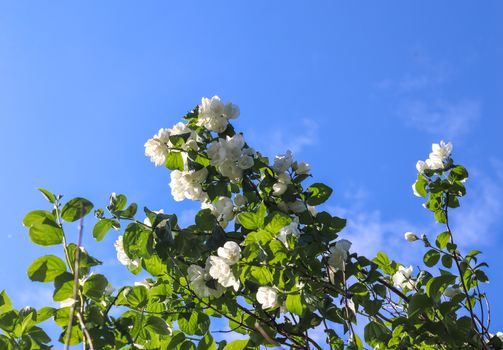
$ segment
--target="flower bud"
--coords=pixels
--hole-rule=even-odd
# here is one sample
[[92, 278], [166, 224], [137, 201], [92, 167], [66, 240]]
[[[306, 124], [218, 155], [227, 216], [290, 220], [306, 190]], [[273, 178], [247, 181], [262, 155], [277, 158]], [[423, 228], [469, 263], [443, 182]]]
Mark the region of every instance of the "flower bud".
[[417, 240], [420, 238], [417, 235], [412, 232], [406, 232], [404, 235], [404, 237], [407, 241], [412, 242]]

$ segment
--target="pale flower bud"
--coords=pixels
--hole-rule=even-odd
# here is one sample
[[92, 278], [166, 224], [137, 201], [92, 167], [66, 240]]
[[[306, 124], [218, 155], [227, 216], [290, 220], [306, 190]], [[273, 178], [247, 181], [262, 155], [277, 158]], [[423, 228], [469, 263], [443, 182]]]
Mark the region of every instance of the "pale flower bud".
[[412, 242], [417, 240], [420, 238], [417, 235], [412, 232], [406, 232], [404, 235], [404, 237], [407, 241]]

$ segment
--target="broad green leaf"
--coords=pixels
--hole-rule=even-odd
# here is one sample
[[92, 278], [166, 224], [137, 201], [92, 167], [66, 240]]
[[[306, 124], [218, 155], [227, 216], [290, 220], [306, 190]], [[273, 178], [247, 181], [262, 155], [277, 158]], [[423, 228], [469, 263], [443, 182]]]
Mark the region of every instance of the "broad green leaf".
[[332, 193], [332, 189], [326, 185], [321, 183], [316, 183], [308, 187], [307, 191], [311, 193], [311, 194], [307, 200], [307, 204], [314, 206], [319, 205], [323, 203], [329, 198]]
[[91, 298], [99, 299], [103, 294], [109, 283], [105, 276], [101, 274], [93, 274], [86, 279], [83, 288], [83, 294]]
[[93, 236], [96, 240], [97, 241], [101, 241], [112, 227], [114, 226], [114, 220], [105, 218], [100, 220], [94, 225], [93, 230]]
[[432, 267], [435, 265], [436, 265], [440, 258], [440, 253], [437, 251], [433, 249], [430, 249], [429, 251], [425, 253], [423, 260], [426, 266], [431, 267]]
[[53, 316], [56, 310], [55, 308], [49, 307], [42, 307], [41, 309], [37, 310], [37, 323], [40, 323], [48, 319]]
[[144, 227], [144, 226], [137, 223], [130, 223], [126, 228], [123, 237], [123, 243], [124, 249], [126, 253], [130, 258], [134, 258], [138, 256], [145, 258], [150, 257], [153, 247], [153, 236], [152, 232]]
[[241, 225], [245, 228], [249, 230], [254, 230], [258, 228], [259, 228], [257, 221], [256, 214], [251, 212], [243, 212], [238, 215], [238, 220]]
[[29, 234], [32, 241], [37, 244], [42, 246], [46, 246], [60, 244], [63, 238], [63, 233], [62, 229], [58, 226], [54, 224], [48, 224], [42, 223], [44, 224], [36, 224], [30, 227]]
[[426, 188], [427, 182], [425, 178], [422, 174], [419, 174], [417, 180], [414, 184], [414, 188], [415, 190], [420, 196], [425, 197], [427, 196], [427, 193]]
[[207, 333], [209, 329], [210, 321], [209, 317], [205, 314], [197, 311], [194, 311], [190, 313], [182, 313], [178, 319], [178, 325], [181, 331], [182, 331], [189, 335], [203, 335]]
[[55, 278], [54, 283], [54, 290], [53, 297], [54, 301], [63, 301], [70, 298], [73, 298], [73, 294], [74, 278], [73, 273], [66, 272]]
[[29, 212], [23, 219], [23, 225], [28, 228], [29, 228], [34, 225], [39, 224], [51, 224], [56, 225], [56, 220], [54, 216], [51, 212], [43, 210], [36, 210]]
[[142, 260], [143, 266], [147, 272], [154, 276], [164, 275], [167, 271], [167, 267], [166, 265], [158, 255], [154, 254], [147, 258], [146, 258]]
[[265, 229], [270, 232], [274, 234], [278, 232], [284, 227], [291, 223], [292, 219], [287, 215], [283, 213], [279, 212], [275, 212], [271, 214], [266, 218], [266, 224]]
[[149, 316], [146, 321], [145, 326], [147, 329], [157, 334], [162, 335], [169, 335], [171, 334], [171, 330], [166, 321], [159, 317], [155, 316]]
[[306, 310], [306, 306], [301, 295], [299, 294], [288, 294], [285, 301], [286, 307], [289, 311], [297, 315], [302, 316]]
[[81, 218], [89, 213], [93, 209], [93, 204], [89, 200], [82, 198], [78, 197], [72, 199], [64, 205], [61, 212], [61, 216], [65, 221], [69, 222], [73, 222]]
[[426, 312], [426, 309], [430, 307], [431, 306], [431, 302], [427, 295], [419, 293], [415, 293], [417, 294], [412, 295], [409, 302], [407, 312], [409, 317], [412, 317], [422, 312]]
[[446, 231], [439, 234], [436, 239], [436, 244], [439, 249], [444, 249], [447, 245], [448, 241], [449, 242], [451, 238], [450, 232]]
[[178, 170], [183, 171], [184, 169], [184, 164], [182, 155], [180, 152], [172, 151], [173, 152], [169, 152], [166, 158], [166, 162], [165, 164], [168, 169], [173, 170]]
[[56, 277], [60, 275], [66, 271], [66, 265], [59, 257], [52, 255], [46, 255], [39, 258], [32, 262], [27, 271], [29, 278], [33, 281], [48, 282], [53, 281]]

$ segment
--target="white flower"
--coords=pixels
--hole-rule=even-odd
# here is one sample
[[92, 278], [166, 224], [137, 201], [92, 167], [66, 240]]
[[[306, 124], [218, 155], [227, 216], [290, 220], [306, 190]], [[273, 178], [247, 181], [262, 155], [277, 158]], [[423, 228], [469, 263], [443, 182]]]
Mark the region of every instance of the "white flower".
[[213, 204], [207, 202], [203, 202], [201, 206], [202, 209], [211, 209], [212, 213], [217, 219], [220, 225], [224, 228], [227, 226], [228, 222], [234, 218], [234, 206], [231, 199], [227, 197], [220, 197], [217, 202]]
[[438, 160], [439, 159], [427, 159], [426, 162], [426, 167], [427, 165], [428, 169], [435, 170], [442, 169], [444, 165], [443, 166], [443, 162]]
[[398, 288], [407, 288], [412, 290], [413, 289], [415, 284], [413, 280], [412, 281], [411, 276], [413, 269], [411, 265], [407, 268], [403, 267], [405, 266], [400, 265], [397, 272], [392, 276], [394, 286]]
[[199, 297], [207, 298], [211, 297], [218, 298], [222, 295], [225, 290], [224, 287], [219, 284], [215, 281], [214, 288], [209, 287], [207, 283], [212, 279], [207, 270], [208, 268], [208, 262], [206, 270], [199, 266], [195, 265], [191, 265], [187, 270], [187, 277], [190, 283], [190, 286]]
[[241, 257], [241, 249], [237, 243], [233, 241], [229, 241], [225, 243], [223, 247], [219, 247], [217, 251], [218, 256], [224, 259], [225, 262], [229, 265], [233, 265], [239, 261]]
[[75, 299], [71, 298], [68, 298], [60, 302], [60, 308], [70, 307], [75, 303]]
[[289, 209], [296, 214], [301, 213], [307, 210], [306, 204], [302, 201], [300, 200], [298, 200], [294, 202], [288, 202], [287, 204]]
[[237, 166], [236, 162], [228, 160], [218, 167], [219, 172], [224, 176], [229, 178], [231, 180], [239, 180], [242, 176], [243, 170]]
[[429, 158], [432, 160], [437, 160], [441, 162], [445, 161], [450, 155], [452, 151], [453, 146], [450, 142], [446, 144], [443, 140], [438, 144], [432, 144], [432, 151], [430, 154]]
[[140, 266], [140, 261], [139, 259], [133, 260], [131, 260], [127, 255], [124, 250], [123, 241], [123, 237], [124, 236], [120, 235], [114, 245], [117, 252], [117, 258], [121, 264], [127, 266], [128, 270], [132, 271], [136, 269]]
[[496, 337], [498, 337], [502, 343], [503, 341], [503, 332], [497, 332], [496, 335]]
[[287, 237], [290, 235], [297, 237], [301, 234], [298, 228], [298, 221], [292, 221], [290, 224], [282, 228], [279, 232], [277, 236], [277, 239], [281, 241], [285, 246], [286, 247], [288, 247]]
[[253, 157], [246, 155], [242, 155], [239, 159], [237, 164], [239, 168], [245, 170], [250, 168], [254, 165], [254, 161]]
[[451, 298], [457, 295], [458, 294], [462, 293], [462, 289], [458, 287], [454, 287], [450, 286], [446, 288], [443, 294], [447, 297], [450, 298]]
[[[144, 224], [148, 226], [152, 226], [152, 224], [149, 218], [147, 217], [146, 217], [143, 222]], [[153, 211], [153, 213], [158, 214], [164, 214], [164, 210], [162, 209], [161, 209], [157, 211]]]
[[277, 155], [275, 158], [274, 164], [272, 167], [275, 172], [279, 173], [283, 173], [289, 169], [292, 164], [293, 160], [292, 153], [289, 149], [285, 154], [281, 155]]
[[297, 174], [300, 175], [308, 174], [311, 168], [309, 164], [302, 161], [300, 162], [295, 162], [293, 166], [294, 169]]
[[261, 305], [264, 310], [267, 309], [271, 309], [276, 308], [279, 306], [277, 289], [272, 287], [263, 286], [258, 288], [258, 290], [256, 294], [256, 299]]
[[236, 196], [234, 198], [234, 204], [239, 207], [244, 206], [247, 202], [248, 201], [246, 197], [240, 194], [236, 194]]
[[420, 160], [416, 163], [416, 168], [418, 172], [418, 173], [422, 174], [424, 171], [428, 169], [428, 165], [424, 161]]
[[338, 241], [333, 246], [329, 248], [330, 254], [328, 258], [328, 264], [333, 267], [335, 271], [340, 270], [345, 270], [345, 265], [348, 255], [349, 250], [352, 244], [349, 240], [342, 239]]
[[285, 193], [288, 187], [288, 185], [284, 183], [278, 182], [274, 184], [272, 188], [273, 190], [272, 194], [278, 197]]
[[415, 241], [419, 239], [417, 235], [412, 232], [407, 232], [404, 234], [404, 238], [408, 241], [411, 242]]
[[224, 132], [228, 124], [228, 119], [235, 119], [239, 114], [239, 107], [231, 103], [223, 104], [218, 96], [215, 96], [210, 99], [206, 98], [202, 98], [202, 102], [199, 108], [199, 112], [198, 125], [203, 126], [209, 130], [220, 133]]
[[163, 165], [165, 163], [167, 154], [169, 150], [168, 147], [170, 133], [170, 129], [163, 128], [159, 130], [160, 131], [145, 143], [145, 155], [149, 157], [152, 162], [157, 166]]
[[188, 199], [202, 201], [206, 199], [207, 195], [202, 188], [202, 184], [206, 179], [208, 171], [205, 167], [197, 171], [183, 171], [175, 170], [170, 173], [171, 181], [169, 185], [175, 201], [181, 201], [186, 198]]
[[235, 291], [239, 291], [240, 281], [234, 275], [230, 267], [227, 263], [225, 259], [219, 256], [210, 256], [207, 261], [209, 268], [209, 275], [218, 281], [218, 283], [224, 287], [232, 287]]

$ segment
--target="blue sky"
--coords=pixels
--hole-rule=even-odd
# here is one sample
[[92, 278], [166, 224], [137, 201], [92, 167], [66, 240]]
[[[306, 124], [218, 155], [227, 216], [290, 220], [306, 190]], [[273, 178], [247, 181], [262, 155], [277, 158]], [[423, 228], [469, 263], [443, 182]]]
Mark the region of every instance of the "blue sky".
[[[25, 272], [32, 259], [55, 250], [32, 245], [20, 221], [26, 212], [47, 205], [34, 188], [43, 186], [68, 198], [79, 195], [91, 199], [97, 207], [104, 207], [111, 191], [123, 193], [142, 206], [179, 213], [188, 221], [195, 206], [171, 200], [168, 171], [153, 166], [143, 154], [143, 143], [161, 127], [170, 127], [203, 96], [218, 95], [239, 105], [242, 113], [236, 124], [252, 146], [271, 156], [292, 148], [297, 158], [310, 162], [316, 178], [335, 188], [328, 209], [349, 219], [346, 237], [354, 241], [354, 248], [370, 255], [383, 248], [406, 264], [417, 263], [423, 248], [403, 242], [403, 232], [413, 230], [431, 235], [441, 231], [409, 189], [416, 176], [415, 162], [427, 157], [431, 143], [444, 139], [454, 142], [454, 158], [469, 168], [468, 196], [453, 219], [455, 233], [471, 247], [480, 247], [489, 263], [491, 283], [487, 287], [494, 315], [503, 315], [503, 303], [497, 294], [503, 287], [503, 263], [501, 259], [503, 198], [503, 104], [502, 2], [425, 1], [413, 4], [398, 1], [357, 3], [325, 1], [183, 2], [150, 1], [141, 3], [120, 1], [46, 2], [0, 1], [0, 139], [2, 199], [0, 208], [3, 215], [0, 236], [0, 279], [18, 307], [27, 303], [38, 306], [51, 297], [50, 287], [29, 282]], [[113, 283], [122, 283], [129, 277], [114, 259], [114, 232], [97, 246], [88, 235], [83, 239], [89, 250], [106, 263], [104, 270], [111, 274]], [[503, 319], [494, 318], [492, 331], [503, 330]]]

